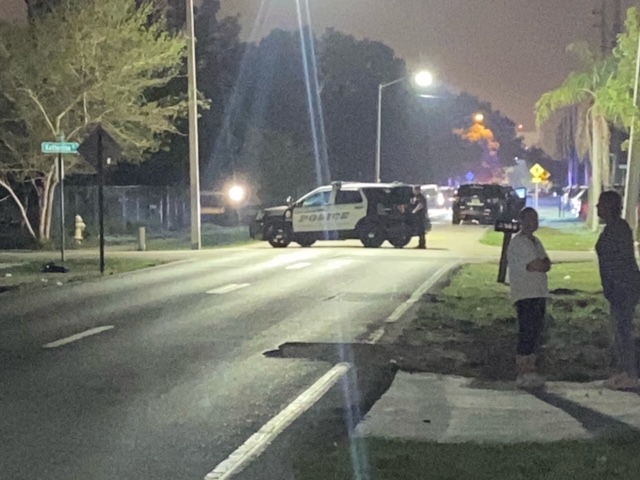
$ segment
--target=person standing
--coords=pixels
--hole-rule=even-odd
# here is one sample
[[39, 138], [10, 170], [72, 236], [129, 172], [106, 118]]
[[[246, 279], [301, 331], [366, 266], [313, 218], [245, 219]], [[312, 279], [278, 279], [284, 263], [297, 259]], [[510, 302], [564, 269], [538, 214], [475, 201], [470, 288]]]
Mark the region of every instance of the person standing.
[[609, 303], [613, 328], [614, 346], [618, 372], [605, 382], [606, 387], [615, 390], [632, 389], [638, 387], [638, 378], [633, 327], [633, 320], [636, 306], [640, 298], [640, 271], [635, 257], [632, 231], [628, 224], [622, 217], [622, 198], [616, 191], [606, 191], [601, 194], [597, 206], [598, 216], [607, 224], [596, 243], [596, 250], [604, 296]]
[[420, 186], [413, 186], [413, 196], [411, 200], [412, 207], [411, 214], [411, 218], [414, 229], [414, 234], [418, 235], [419, 241], [418, 249], [426, 249], [426, 240], [427, 222], [428, 210], [426, 197], [421, 192]]
[[508, 248], [507, 255], [511, 298], [516, 308], [519, 327], [516, 362], [518, 373], [516, 383], [519, 388], [538, 388], [544, 386], [545, 379], [536, 372], [537, 353], [544, 328], [544, 322], [546, 311], [546, 300], [549, 295], [547, 273], [551, 268], [551, 262], [541, 242], [534, 234], [538, 227], [538, 215], [535, 209], [526, 206], [520, 213], [521, 231], [513, 236]]

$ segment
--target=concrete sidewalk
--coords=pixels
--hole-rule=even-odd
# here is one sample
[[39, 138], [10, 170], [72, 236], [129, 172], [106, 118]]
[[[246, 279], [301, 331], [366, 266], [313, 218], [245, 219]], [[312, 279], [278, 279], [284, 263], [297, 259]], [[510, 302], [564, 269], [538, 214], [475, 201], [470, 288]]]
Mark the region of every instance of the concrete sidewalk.
[[432, 374], [412, 374], [399, 372], [389, 389], [373, 407], [357, 428], [357, 434], [362, 437], [378, 437], [451, 443], [473, 442], [492, 443], [548, 442], [572, 439], [590, 439], [598, 437], [640, 432], [640, 394], [633, 392], [615, 392], [602, 388], [602, 382], [585, 383], [549, 382], [544, 390], [530, 393], [516, 389], [513, 383], [480, 383], [472, 379]]

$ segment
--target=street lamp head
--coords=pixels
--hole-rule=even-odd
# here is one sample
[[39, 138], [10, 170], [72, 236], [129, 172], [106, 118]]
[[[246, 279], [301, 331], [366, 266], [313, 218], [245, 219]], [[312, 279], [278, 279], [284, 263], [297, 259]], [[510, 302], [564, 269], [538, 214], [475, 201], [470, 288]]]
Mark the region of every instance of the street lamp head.
[[234, 185], [229, 189], [228, 194], [229, 199], [233, 202], [238, 203], [242, 202], [245, 198], [246, 193], [244, 188], [242, 186], [238, 185]]
[[431, 86], [433, 83], [433, 75], [428, 71], [424, 70], [419, 72], [415, 74], [414, 80], [417, 86], [423, 88]]
[[484, 115], [481, 113], [476, 113], [474, 116], [474, 121], [478, 123], [482, 123], [484, 120]]

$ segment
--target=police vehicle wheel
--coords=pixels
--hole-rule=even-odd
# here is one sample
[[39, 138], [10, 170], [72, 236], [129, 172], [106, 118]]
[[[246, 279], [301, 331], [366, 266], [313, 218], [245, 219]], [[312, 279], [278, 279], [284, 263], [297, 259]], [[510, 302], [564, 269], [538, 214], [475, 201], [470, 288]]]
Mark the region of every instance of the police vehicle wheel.
[[459, 214], [453, 213], [452, 216], [452, 224], [454, 225], [458, 225], [462, 222], [461, 221]]
[[298, 243], [301, 247], [306, 248], [310, 247], [314, 244], [316, 243], [316, 239], [311, 237], [309, 238], [302, 238], [296, 239], [296, 243]]
[[266, 237], [270, 245], [275, 248], [286, 248], [290, 244], [292, 240], [292, 236], [291, 231], [289, 227], [285, 225], [276, 225], [271, 226], [268, 230]]
[[408, 245], [411, 239], [411, 235], [407, 234], [403, 236], [395, 236], [391, 238], [388, 239], [389, 243], [396, 248], [403, 248], [407, 245]]
[[382, 245], [385, 240], [385, 236], [379, 224], [375, 222], [364, 222], [358, 228], [359, 232], [359, 236], [362, 243], [365, 248], [378, 248]]

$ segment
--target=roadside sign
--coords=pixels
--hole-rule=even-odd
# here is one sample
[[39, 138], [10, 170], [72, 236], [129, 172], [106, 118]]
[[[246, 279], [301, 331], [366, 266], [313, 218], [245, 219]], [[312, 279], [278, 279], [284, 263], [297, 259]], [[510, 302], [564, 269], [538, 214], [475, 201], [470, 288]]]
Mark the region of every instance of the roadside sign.
[[98, 169], [98, 150], [100, 150], [100, 155], [104, 163], [108, 164], [117, 163], [121, 154], [121, 147], [112, 136], [98, 124], [94, 129], [83, 141], [79, 146], [78, 151], [84, 158], [88, 162]]
[[550, 172], [549, 172], [545, 170], [543, 174], [539, 177], [544, 181], [548, 181], [551, 176]]
[[543, 179], [540, 177], [533, 177], [532, 179], [532, 183], [537, 184], [539, 184], [543, 182]]
[[531, 167], [530, 172], [534, 178], [541, 177], [545, 172], [546, 170], [539, 164], [537, 163]]
[[47, 154], [76, 154], [80, 144], [76, 142], [41, 142], [41, 152]]
[[466, 175], [465, 177], [468, 182], [470, 182], [474, 180], [475, 176], [473, 172], [469, 171]]

